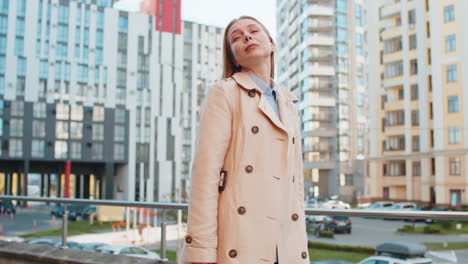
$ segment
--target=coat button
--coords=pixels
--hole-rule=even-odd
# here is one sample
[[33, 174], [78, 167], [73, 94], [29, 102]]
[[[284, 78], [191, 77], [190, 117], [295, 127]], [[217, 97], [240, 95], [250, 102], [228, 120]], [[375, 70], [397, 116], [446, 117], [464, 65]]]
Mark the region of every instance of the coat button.
[[247, 165], [249, 166], [246, 166], [245, 170], [247, 173], [251, 173], [253, 171], [253, 167], [251, 165]]
[[189, 244], [192, 242], [192, 237], [191, 236], [187, 236], [185, 239], [185, 241], [188, 245]]
[[251, 130], [253, 134], [257, 134], [259, 130], [258, 126], [253, 126], [251, 129]]
[[251, 98], [255, 97], [256, 93], [254, 90], [250, 90], [248, 93], [249, 97], [253, 97]]
[[237, 251], [235, 250], [230, 250], [229, 253], [229, 257], [234, 258], [237, 256]]
[[298, 214], [297, 215], [296, 213], [291, 216], [291, 217], [293, 221], [297, 221], [299, 217]]
[[307, 258], [307, 253], [305, 251], [301, 253], [302, 258], [305, 259]]
[[245, 207], [241, 206], [242, 207], [239, 207], [237, 211], [239, 215], [241, 215], [245, 214], [246, 210]]
[[292, 143], [295, 144], [295, 137], [292, 138]]

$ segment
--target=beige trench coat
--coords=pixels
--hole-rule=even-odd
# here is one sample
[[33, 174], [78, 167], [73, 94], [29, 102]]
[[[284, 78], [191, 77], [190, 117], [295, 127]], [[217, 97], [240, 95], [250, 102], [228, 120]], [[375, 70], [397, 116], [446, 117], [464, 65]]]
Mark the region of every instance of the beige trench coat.
[[[274, 263], [277, 247], [279, 264], [301, 264], [310, 263], [307, 248], [307, 239], [304, 210], [303, 171], [300, 131], [300, 122], [297, 109], [294, 102], [298, 101], [297, 97], [282, 88], [278, 89], [278, 103], [281, 120], [280, 121], [266, 98], [262, 96], [259, 89], [246, 72], [238, 72], [231, 77], [216, 84], [210, 89], [201, 112], [199, 128], [192, 170], [191, 193], [187, 231], [178, 263], [207, 262], [215, 262], [219, 264], [243, 264]], [[222, 185], [220, 171], [225, 171], [223, 192], [219, 192], [219, 185]]]

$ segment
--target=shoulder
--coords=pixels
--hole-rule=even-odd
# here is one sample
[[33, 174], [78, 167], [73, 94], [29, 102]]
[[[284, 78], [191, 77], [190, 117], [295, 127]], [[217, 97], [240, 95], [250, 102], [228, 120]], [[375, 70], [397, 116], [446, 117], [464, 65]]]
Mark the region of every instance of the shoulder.
[[211, 85], [210, 90], [218, 94], [223, 94], [228, 98], [232, 97], [233, 93], [235, 90], [237, 86], [237, 84], [233, 77], [229, 77], [218, 81]]

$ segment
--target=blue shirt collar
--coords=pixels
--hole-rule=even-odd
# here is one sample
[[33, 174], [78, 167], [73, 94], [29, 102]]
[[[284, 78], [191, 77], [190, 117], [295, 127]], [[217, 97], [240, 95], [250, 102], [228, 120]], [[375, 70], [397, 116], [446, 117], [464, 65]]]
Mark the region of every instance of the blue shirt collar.
[[249, 72], [247, 72], [250, 77], [254, 82], [260, 89], [262, 93], [268, 96], [272, 96], [272, 91], [275, 91], [276, 95], [276, 98], [278, 95], [278, 91], [274, 82], [271, 78], [270, 80], [271, 84], [271, 88], [263, 81], [253, 74]]

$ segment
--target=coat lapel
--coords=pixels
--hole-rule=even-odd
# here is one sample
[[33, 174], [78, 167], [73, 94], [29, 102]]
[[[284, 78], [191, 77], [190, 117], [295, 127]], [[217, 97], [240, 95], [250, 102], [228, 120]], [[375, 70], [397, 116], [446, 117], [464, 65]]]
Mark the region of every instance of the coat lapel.
[[[280, 120], [267, 100], [264, 96], [260, 96], [260, 99], [258, 105], [259, 109], [268, 117], [273, 124], [285, 132], [289, 134], [289, 131]], [[256, 90], [256, 92], [261, 94], [260, 89], [256, 85], [251, 79], [249, 75], [246, 72], [242, 71], [236, 73], [232, 76], [235, 81], [239, 84], [239, 86], [247, 90]], [[280, 105], [279, 100], [278, 100], [280, 115], [283, 121], [288, 119], [288, 111], [286, 111], [286, 104]]]

